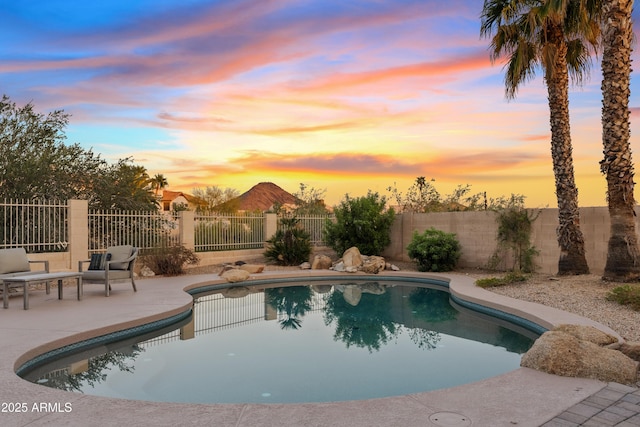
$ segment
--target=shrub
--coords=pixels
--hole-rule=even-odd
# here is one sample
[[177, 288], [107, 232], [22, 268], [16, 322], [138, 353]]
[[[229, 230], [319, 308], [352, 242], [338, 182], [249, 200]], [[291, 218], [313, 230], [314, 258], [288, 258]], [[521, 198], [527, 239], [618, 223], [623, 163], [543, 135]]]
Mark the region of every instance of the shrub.
[[281, 226], [276, 232], [274, 236], [267, 240], [268, 246], [264, 254], [266, 258], [275, 262], [280, 265], [297, 265], [308, 261], [312, 250], [311, 245], [310, 234], [300, 226], [298, 218], [284, 218], [280, 219]]
[[348, 193], [338, 207], [334, 208], [335, 221], [327, 220], [324, 232], [324, 242], [337, 253], [341, 254], [350, 247], [356, 246], [361, 253], [368, 255], [380, 255], [390, 242], [390, 229], [396, 214], [393, 209], [386, 209], [387, 199], [374, 192], [369, 191], [366, 197], [350, 198]]
[[476, 285], [482, 288], [487, 288], [492, 287], [503, 286], [519, 282], [525, 282], [529, 276], [516, 272], [511, 272], [502, 277], [497, 277], [485, 278], [476, 280]]
[[417, 262], [419, 271], [430, 271], [435, 272], [450, 271], [454, 269], [461, 254], [461, 247], [454, 234], [441, 231], [434, 228], [429, 228], [422, 235], [415, 231], [411, 241], [407, 248], [409, 257]]
[[536, 267], [534, 259], [540, 252], [530, 243], [533, 223], [537, 218], [540, 213], [535, 214], [531, 213], [520, 206], [512, 206], [498, 212], [497, 220], [498, 224], [498, 229], [497, 238], [498, 246], [496, 250], [489, 260], [488, 265], [490, 269], [496, 269], [510, 253], [513, 258], [513, 264], [510, 270], [516, 272], [521, 272], [530, 273], [534, 272]]
[[155, 273], [160, 275], [173, 276], [179, 275], [184, 273], [184, 266], [187, 264], [193, 265], [199, 263], [199, 257], [191, 250], [181, 245], [170, 245], [165, 243], [159, 247], [147, 250], [142, 258], [142, 263], [149, 268]]
[[607, 296], [607, 300], [617, 302], [622, 305], [628, 305], [635, 310], [640, 311], [640, 286], [636, 285], [625, 285], [614, 288]]

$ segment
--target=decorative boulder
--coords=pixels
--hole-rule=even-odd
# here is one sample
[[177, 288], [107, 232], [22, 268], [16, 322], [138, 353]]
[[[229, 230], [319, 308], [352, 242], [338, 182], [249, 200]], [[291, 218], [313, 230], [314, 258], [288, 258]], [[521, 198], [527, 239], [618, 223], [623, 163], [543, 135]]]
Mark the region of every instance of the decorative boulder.
[[328, 269], [332, 266], [332, 262], [331, 258], [325, 255], [316, 255], [313, 260], [311, 267], [311, 269], [318, 270]]
[[522, 356], [521, 366], [526, 367], [561, 376], [590, 378], [608, 382], [615, 382], [623, 384], [634, 384], [637, 380], [638, 368], [637, 363], [619, 351], [601, 347], [591, 342], [579, 339], [568, 333], [560, 331], [548, 331], [538, 338], [530, 350]]
[[231, 269], [223, 272], [220, 276], [228, 282], [232, 283], [244, 281], [250, 277], [250, 273], [248, 271], [240, 269]]
[[617, 338], [602, 331], [592, 326], [588, 326], [567, 324], [557, 325], [553, 330], [567, 333], [577, 338], [577, 339], [591, 342], [600, 346], [604, 346], [615, 343], [619, 340]]
[[142, 267], [140, 271], [140, 275], [143, 277], [151, 277], [155, 276], [155, 273], [146, 265]]
[[237, 267], [233, 265], [229, 264], [224, 264], [219, 274], [220, 276], [227, 271], [237, 269]]
[[400, 271], [400, 268], [394, 264], [388, 263], [386, 263], [385, 266], [385, 270], [398, 271]]
[[341, 260], [340, 260], [333, 265], [332, 268], [334, 271], [343, 272], [345, 271], [345, 266], [343, 261]]
[[265, 267], [264, 265], [256, 264], [243, 264], [239, 266], [239, 269], [244, 270], [250, 273], [251, 274], [262, 273]]
[[349, 267], [355, 267], [356, 269], [362, 266], [363, 261], [362, 256], [360, 252], [357, 247], [351, 247], [344, 252], [342, 257], [342, 261], [345, 267], [345, 270], [349, 271]]
[[304, 263], [300, 264], [299, 268], [303, 270], [307, 270], [311, 269], [312, 266], [311, 265], [309, 262], [302, 262]]
[[625, 342], [617, 349], [628, 357], [636, 361], [640, 362], [640, 342]]
[[384, 258], [379, 256], [370, 256], [365, 259], [362, 265], [361, 270], [366, 273], [371, 274], [376, 274], [381, 271], [385, 269], [386, 264]]

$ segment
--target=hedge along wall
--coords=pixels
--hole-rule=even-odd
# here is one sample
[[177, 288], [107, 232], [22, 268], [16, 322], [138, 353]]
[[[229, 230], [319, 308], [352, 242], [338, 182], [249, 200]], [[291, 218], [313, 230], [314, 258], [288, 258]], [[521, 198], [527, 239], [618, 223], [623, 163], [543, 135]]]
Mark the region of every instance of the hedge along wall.
[[[458, 266], [465, 268], [485, 267], [489, 258], [497, 247], [496, 237], [498, 225], [495, 212], [480, 211], [474, 212], [410, 213], [398, 214], [391, 230], [391, 244], [384, 252], [385, 256], [394, 259], [409, 261], [406, 248], [411, 240], [414, 231], [422, 232], [431, 227], [448, 232], [455, 233], [462, 246], [462, 255]], [[607, 207], [589, 207], [580, 209], [581, 228], [584, 235], [587, 260], [592, 274], [602, 274], [605, 267], [609, 234], [609, 216]], [[533, 213], [540, 211], [539, 215], [533, 224], [532, 243], [541, 253], [535, 259], [539, 273], [556, 274], [560, 251], [557, 243], [556, 230], [558, 223], [558, 209], [553, 209], [532, 210]], [[640, 230], [639, 216], [636, 215], [636, 231]], [[635, 213], [640, 213], [637, 208]]]

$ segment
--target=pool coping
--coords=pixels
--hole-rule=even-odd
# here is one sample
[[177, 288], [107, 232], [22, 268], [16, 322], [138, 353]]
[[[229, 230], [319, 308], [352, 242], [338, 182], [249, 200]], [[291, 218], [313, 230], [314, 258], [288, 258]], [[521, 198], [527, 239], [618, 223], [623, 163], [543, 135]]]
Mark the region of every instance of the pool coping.
[[[26, 403], [26, 412], [0, 412], [0, 424], [18, 426], [48, 424], [84, 425], [99, 420], [99, 425], [119, 425], [126, 423], [141, 425], [179, 425], [187, 420], [194, 425], [232, 425], [236, 426], [273, 425], [436, 425], [429, 417], [442, 412], [461, 414], [475, 425], [540, 425], [608, 384], [596, 380], [559, 377], [524, 368], [474, 383], [447, 389], [402, 396], [360, 401], [302, 404], [183, 404], [124, 400], [69, 393], [32, 384], [18, 377], [14, 371], [27, 361], [45, 352], [83, 340], [175, 316], [191, 309], [191, 297], [189, 292], [205, 286], [226, 284], [216, 274], [145, 279], [138, 282], [139, 292], [133, 293], [130, 287], [115, 285], [113, 294], [107, 298], [96, 288], [86, 287], [84, 301], [58, 300], [37, 291], [31, 298], [31, 309], [27, 311], [17, 304], [4, 311], [4, 322], [0, 323], [3, 339], [0, 349], [0, 380], [5, 385], [0, 392], [3, 406], [9, 403]], [[613, 330], [592, 320], [555, 309], [498, 295], [475, 286], [473, 278], [460, 274], [401, 272], [385, 272], [381, 275], [349, 274], [349, 278], [429, 278], [448, 281], [450, 294], [459, 301], [509, 313], [548, 328], [564, 323], [590, 325], [619, 337]], [[339, 277], [346, 274], [323, 270], [302, 270], [293, 272], [268, 272], [251, 275], [252, 279]], [[233, 286], [245, 286], [248, 282], [239, 282]]]

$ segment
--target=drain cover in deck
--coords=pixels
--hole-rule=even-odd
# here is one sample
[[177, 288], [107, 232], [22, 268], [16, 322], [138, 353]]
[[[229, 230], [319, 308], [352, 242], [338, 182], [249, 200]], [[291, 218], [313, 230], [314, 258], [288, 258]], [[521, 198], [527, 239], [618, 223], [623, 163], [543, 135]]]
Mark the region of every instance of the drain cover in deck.
[[433, 423], [438, 426], [447, 427], [456, 427], [471, 426], [471, 420], [467, 417], [463, 415], [451, 412], [439, 412], [432, 414], [428, 419]]

